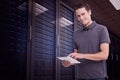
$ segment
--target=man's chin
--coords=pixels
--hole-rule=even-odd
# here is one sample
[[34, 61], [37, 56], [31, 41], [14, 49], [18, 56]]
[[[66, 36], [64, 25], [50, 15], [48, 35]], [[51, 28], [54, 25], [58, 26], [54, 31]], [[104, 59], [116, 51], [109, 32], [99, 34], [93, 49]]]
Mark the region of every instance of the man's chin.
[[83, 23], [81, 24], [85, 26], [86, 24], [87, 23]]

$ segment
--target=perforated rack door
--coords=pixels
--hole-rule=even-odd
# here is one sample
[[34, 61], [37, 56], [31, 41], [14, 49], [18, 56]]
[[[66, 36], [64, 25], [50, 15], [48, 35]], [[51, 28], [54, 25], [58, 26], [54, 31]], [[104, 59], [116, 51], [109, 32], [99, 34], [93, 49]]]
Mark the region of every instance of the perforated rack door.
[[[59, 34], [60, 37], [59, 43], [60, 42], [59, 44], [60, 48], [60, 56], [67, 56], [68, 54], [73, 52], [73, 39], [74, 25], [74, 12], [68, 8], [64, 5], [61, 4], [60, 7], [60, 29], [59, 27], [60, 31], [60, 36]], [[60, 69], [61, 69], [60, 74], [61, 78], [60, 76], [61, 79], [59, 80], [74, 80], [74, 74], [75, 76], [74, 71], [74, 67], [72, 66], [68, 68], [65, 68], [61, 66]]]
[[[0, 39], [2, 40], [2, 47], [0, 51], [4, 50], [2, 51], [4, 52], [0, 52], [0, 53], [5, 55], [0, 58], [1, 59], [3, 59], [4, 62], [2, 63], [5, 63], [0, 65], [4, 67], [1, 67], [0, 69], [4, 70], [0, 72], [2, 75], [0, 78], [0, 80], [6, 80], [10, 79], [17, 80], [25, 80], [26, 78], [26, 62], [27, 56], [26, 58], [27, 52], [27, 48], [28, 32], [28, 4], [27, 0], [1, 0], [0, 3], [0, 29], [1, 35], [2, 35]], [[2, 77], [4, 78], [2, 79], [1, 79]], [[1, 61], [3, 60], [0, 60]]]
[[33, 5], [34, 10], [32, 31], [32, 49], [31, 47], [32, 51], [32, 62], [31, 67], [32, 71], [31, 73], [32, 75], [31, 79], [36, 80], [54, 80], [55, 78], [55, 59], [56, 43], [56, 22], [55, 24], [56, 16], [56, 1], [54, 0], [36, 0], [36, 2], [34, 2], [34, 7]]

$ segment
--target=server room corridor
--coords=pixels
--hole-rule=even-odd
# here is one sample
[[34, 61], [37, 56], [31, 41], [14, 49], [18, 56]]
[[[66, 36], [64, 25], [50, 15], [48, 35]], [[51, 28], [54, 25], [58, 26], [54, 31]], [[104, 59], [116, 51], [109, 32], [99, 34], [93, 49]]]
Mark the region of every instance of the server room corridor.
[[90, 4], [92, 11], [92, 19], [101, 24], [105, 25], [108, 30], [110, 38], [111, 41], [110, 46], [109, 56], [107, 62], [107, 71], [108, 75], [107, 80], [120, 80], [120, 26], [120, 1], [118, 0], [0, 0], [0, 54], [0, 80], [77, 80], [76, 76], [79, 72], [75, 69], [78, 67], [74, 66], [71, 66], [67, 68], [61, 65], [61, 61], [56, 58], [60, 56], [65, 56], [72, 52], [73, 52], [74, 48], [73, 41], [73, 36], [74, 32], [78, 30], [80, 28], [81, 24], [77, 21], [74, 10], [75, 6], [83, 1], [85, 1], [89, 4]]

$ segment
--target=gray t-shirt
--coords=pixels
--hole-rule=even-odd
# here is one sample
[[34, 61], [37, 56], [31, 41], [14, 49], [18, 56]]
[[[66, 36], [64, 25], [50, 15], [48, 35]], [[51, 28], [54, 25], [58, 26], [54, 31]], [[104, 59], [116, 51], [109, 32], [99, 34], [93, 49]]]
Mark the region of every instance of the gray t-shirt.
[[[88, 28], [85, 32], [81, 26], [81, 29], [75, 32], [74, 35], [74, 45], [75, 49], [77, 49], [79, 53], [95, 53], [100, 51], [100, 44], [103, 43], [110, 43], [110, 40], [108, 32], [106, 27], [102, 25], [98, 24], [94, 21], [93, 22], [89, 27], [88, 25], [89, 30]], [[103, 60], [99, 61], [95, 61], [84, 59], [79, 60], [82, 62], [81, 64], [77, 65], [77, 71], [78, 75], [77, 76], [78, 78], [87, 79], [102, 78], [107, 76], [106, 65], [106, 61]]]

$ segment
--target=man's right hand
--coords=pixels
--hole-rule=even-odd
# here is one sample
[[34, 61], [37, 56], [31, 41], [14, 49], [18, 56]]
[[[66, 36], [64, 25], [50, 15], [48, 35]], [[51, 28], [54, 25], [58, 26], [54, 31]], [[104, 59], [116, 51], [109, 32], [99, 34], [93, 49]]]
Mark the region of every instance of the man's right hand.
[[62, 64], [64, 67], [69, 67], [71, 64], [69, 61], [64, 60], [63, 59]]

